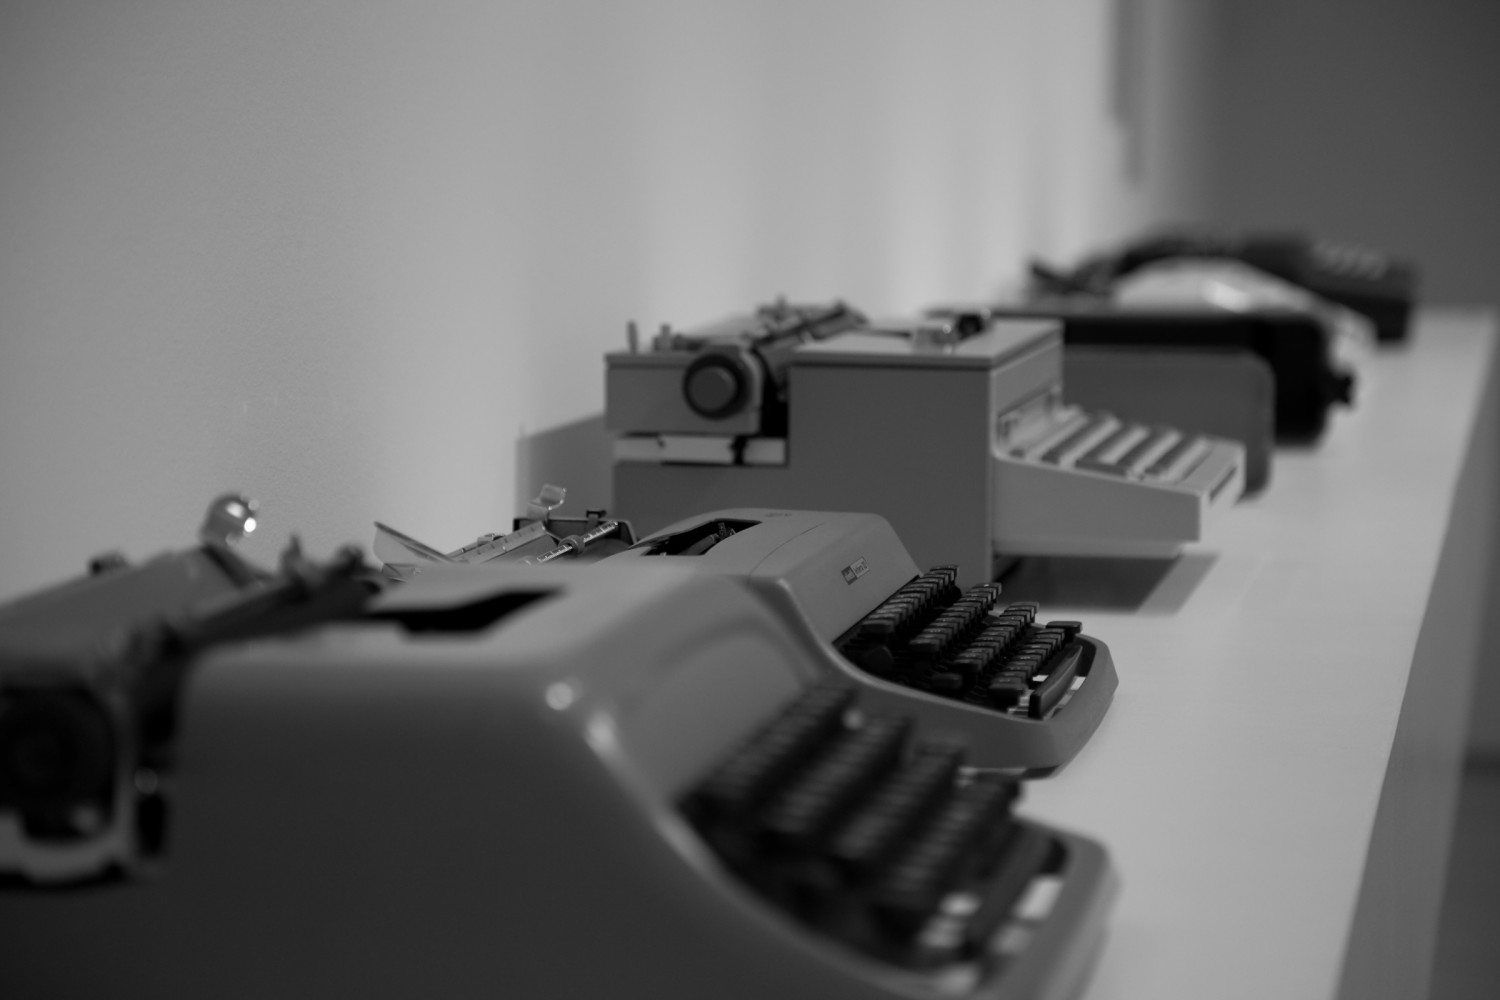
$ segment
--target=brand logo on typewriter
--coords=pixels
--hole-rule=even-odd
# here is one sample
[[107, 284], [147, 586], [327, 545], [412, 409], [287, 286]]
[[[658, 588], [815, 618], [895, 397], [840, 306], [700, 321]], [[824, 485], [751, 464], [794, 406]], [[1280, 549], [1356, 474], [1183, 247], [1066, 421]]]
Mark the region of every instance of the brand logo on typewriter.
[[865, 575], [869, 572], [869, 567], [865, 558], [861, 557], [853, 563], [841, 570], [844, 581], [848, 584], [853, 584], [856, 580]]

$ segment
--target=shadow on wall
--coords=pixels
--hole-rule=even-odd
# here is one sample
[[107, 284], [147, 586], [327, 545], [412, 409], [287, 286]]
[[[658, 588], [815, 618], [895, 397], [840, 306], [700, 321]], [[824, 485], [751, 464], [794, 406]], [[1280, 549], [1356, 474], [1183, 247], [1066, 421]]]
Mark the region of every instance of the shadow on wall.
[[516, 460], [514, 510], [519, 515], [546, 482], [567, 488], [566, 510], [580, 512], [586, 509], [610, 509], [613, 500], [611, 474], [612, 438], [605, 428], [602, 412], [579, 420], [529, 434], [523, 433], [516, 439]]

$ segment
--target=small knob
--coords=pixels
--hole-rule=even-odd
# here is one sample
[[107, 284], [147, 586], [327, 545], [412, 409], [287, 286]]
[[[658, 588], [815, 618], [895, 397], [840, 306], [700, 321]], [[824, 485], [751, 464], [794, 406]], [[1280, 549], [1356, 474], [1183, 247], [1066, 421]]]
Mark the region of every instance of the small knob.
[[723, 419], [741, 410], [749, 400], [748, 379], [740, 363], [733, 357], [721, 354], [708, 354], [695, 359], [689, 366], [684, 376], [683, 393], [688, 406], [696, 413], [708, 419]]

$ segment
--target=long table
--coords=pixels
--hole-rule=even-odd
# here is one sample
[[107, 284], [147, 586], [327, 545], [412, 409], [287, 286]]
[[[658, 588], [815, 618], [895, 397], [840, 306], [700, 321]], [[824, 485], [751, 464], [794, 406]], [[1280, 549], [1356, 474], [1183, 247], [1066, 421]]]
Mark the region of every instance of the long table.
[[1029, 788], [1024, 809], [1037, 817], [1096, 836], [1108, 845], [1123, 883], [1088, 998], [1370, 998], [1426, 995], [1487, 593], [1496, 560], [1500, 448], [1494, 314], [1482, 309], [1428, 309], [1407, 345], [1377, 351], [1360, 369], [1357, 406], [1337, 414], [1324, 438], [1312, 446], [1276, 451], [1269, 488], [1227, 513], [1210, 537], [1168, 566], [1094, 560], [1054, 560], [1023, 566], [1007, 584], [1007, 597], [1041, 599], [1050, 616], [1079, 618], [1113, 650], [1121, 680], [1115, 702], [1092, 741], [1064, 771]]

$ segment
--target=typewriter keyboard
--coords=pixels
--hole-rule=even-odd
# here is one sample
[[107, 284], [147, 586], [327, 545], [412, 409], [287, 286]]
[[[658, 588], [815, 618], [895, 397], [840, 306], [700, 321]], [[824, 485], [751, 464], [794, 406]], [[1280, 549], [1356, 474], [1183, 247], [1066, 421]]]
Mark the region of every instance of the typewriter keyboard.
[[1181, 480], [1209, 454], [1212, 446], [1207, 438], [1165, 427], [1154, 427], [1122, 420], [1108, 413], [1087, 413], [1075, 407], [1065, 407], [1058, 413], [1062, 418], [1051, 432], [1011, 450], [1013, 456], [1034, 461], [1151, 482], [1175, 482]]
[[1036, 622], [1037, 605], [1029, 602], [999, 604], [1000, 585], [982, 584], [961, 593], [955, 583], [956, 567], [946, 566], [931, 569], [899, 589], [837, 641], [837, 648], [851, 663], [872, 674], [907, 687], [1037, 720], [1052, 714], [1083, 681], [1093, 661], [1093, 647], [1077, 638], [1082, 626], [1075, 621]]
[[963, 768], [965, 749], [959, 742], [911, 740], [908, 718], [852, 713], [853, 688], [832, 683], [811, 688], [738, 748], [683, 799], [683, 811], [725, 865], [761, 895], [810, 926], [880, 959], [918, 968], [971, 960], [1003, 947], [995, 933], [1013, 922], [1031, 919], [1065, 861], [1066, 850], [1048, 832], [1011, 816], [1019, 785], [990, 772], [974, 774]]

